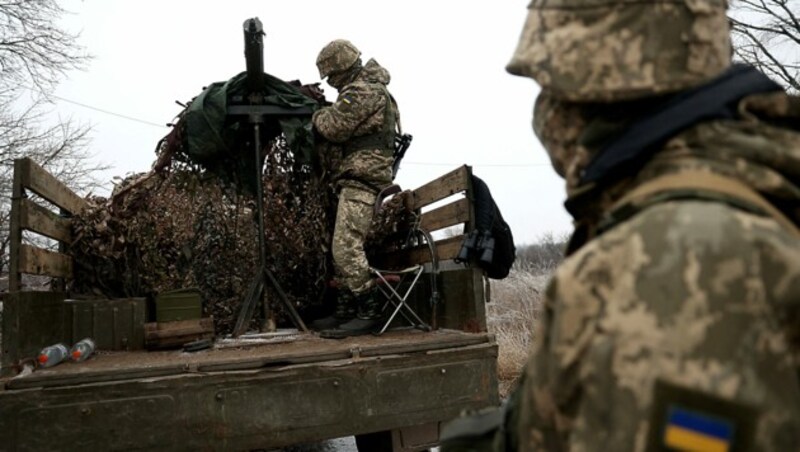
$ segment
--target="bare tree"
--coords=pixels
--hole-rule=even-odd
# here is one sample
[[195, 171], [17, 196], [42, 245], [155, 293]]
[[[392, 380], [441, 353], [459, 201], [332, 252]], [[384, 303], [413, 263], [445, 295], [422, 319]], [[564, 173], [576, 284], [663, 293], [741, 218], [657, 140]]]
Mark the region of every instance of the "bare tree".
[[30, 157], [78, 192], [85, 192], [99, 186], [92, 172], [103, 169], [103, 165], [92, 162], [87, 147], [89, 128], [68, 119], [58, 121], [55, 126], [47, 119], [48, 97], [68, 71], [84, 68], [89, 58], [77, 43], [77, 35], [71, 34], [58, 26], [58, 22], [65, 12], [55, 0], [22, 0], [0, 1], [0, 274], [5, 273], [7, 266], [7, 249], [9, 238], [10, 200], [14, 158]]
[[88, 58], [81, 47], [76, 44], [77, 35], [71, 34], [58, 27], [56, 23], [65, 12], [55, 0], [17, 0], [0, 2], [0, 72], [4, 88], [16, 83], [32, 83], [45, 92], [50, 92], [68, 70], [83, 68]]
[[800, 19], [800, 0], [736, 0], [732, 3], [731, 20], [733, 25], [734, 51], [738, 58], [753, 65], [769, 76], [784, 84], [788, 89], [794, 92], [800, 91], [800, 82], [797, 77], [800, 73]]

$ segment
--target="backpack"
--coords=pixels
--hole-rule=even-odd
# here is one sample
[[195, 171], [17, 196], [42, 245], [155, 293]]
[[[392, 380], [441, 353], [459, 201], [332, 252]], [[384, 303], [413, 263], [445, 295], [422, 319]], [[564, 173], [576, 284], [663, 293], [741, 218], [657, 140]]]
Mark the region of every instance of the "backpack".
[[504, 220], [500, 211], [494, 200], [488, 187], [485, 182], [473, 174], [472, 181], [476, 222], [476, 228], [468, 233], [463, 244], [456, 261], [461, 262], [467, 262], [474, 258], [479, 266], [486, 272], [487, 277], [494, 279], [503, 279], [508, 276], [516, 257], [516, 250], [511, 229]]

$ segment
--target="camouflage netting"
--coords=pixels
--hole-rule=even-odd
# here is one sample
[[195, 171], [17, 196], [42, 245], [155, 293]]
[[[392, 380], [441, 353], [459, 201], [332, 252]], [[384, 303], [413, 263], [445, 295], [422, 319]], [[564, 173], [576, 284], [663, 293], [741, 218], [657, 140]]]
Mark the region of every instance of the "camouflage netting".
[[[225, 334], [231, 331], [241, 304], [258, 267], [258, 246], [254, 199], [248, 192], [192, 163], [179, 150], [167, 149], [166, 141], [162, 144], [154, 171], [129, 177], [117, 186], [109, 198], [90, 197], [90, 207], [74, 219], [75, 240], [69, 251], [75, 260], [74, 277], [70, 289], [71, 293], [110, 297], [153, 297], [162, 291], [196, 286], [203, 294], [204, 314], [214, 316], [217, 334]], [[284, 140], [280, 137], [269, 144], [263, 175], [267, 264], [294, 305], [305, 318], [309, 311], [319, 310], [328, 292], [328, 281], [334, 277], [329, 248], [332, 234], [336, 199], [330, 172], [297, 163]], [[405, 211], [396, 201], [375, 219], [370, 241], [373, 249], [396, 229], [396, 217]], [[274, 289], [267, 283], [267, 296], [276, 307], [278, 325], [291, 325]], [[317, 146], [322, 168], [335, 166], [335, 149], [323, 144]], [[258, 327], [258, 314], [250, 326]]]
[[[70, 251], [76, 261], [71, 291], [111, 297], [153, 296], [162, 291], [186, 287], [198, 287], [204, 295], [204, 313], [214, 315], [218, 334], [230, 331], [240, 304], [258, 266], [256, 224], [253, 213], [256, 209], [253, 198], [195, 166], [174, 159], [162, 170], [130, 177], [117, 187], [109, 199], [90, 198], [92, 207], [76, 218], [74, 224], [76, 239]], [[283, 142], [279, 139], [268, 154], [263, 179], [264, 185], [265, 225], [268, 266], [292, 301], [301, 310], [321, 300], [331, 271], [328, 249], [331, 233], [331, 209], [335, 202], [330, 182], [323, 177], [317, 177], [306, 167], [296, 167]], [[277, 296], [268, 287], [268, 296], [277, 301]], [[277, 302], [279, 321], [283, 317]]]

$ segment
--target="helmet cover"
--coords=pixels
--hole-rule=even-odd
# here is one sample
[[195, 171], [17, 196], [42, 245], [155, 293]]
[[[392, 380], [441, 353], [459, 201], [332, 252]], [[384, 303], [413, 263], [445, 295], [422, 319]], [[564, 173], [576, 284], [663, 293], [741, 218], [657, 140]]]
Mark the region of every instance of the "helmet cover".
[[573, 102], [615, 102], [674, 92], [698, 85], [720, 74], [731, 64], [730, 26], [726, 14], [727, 0], [533, 0], [528, 7], [529, 11], [518, 46], [506, 70], [512, 74], [533, 78], [543, 89], [549, 90], [554, 97]]

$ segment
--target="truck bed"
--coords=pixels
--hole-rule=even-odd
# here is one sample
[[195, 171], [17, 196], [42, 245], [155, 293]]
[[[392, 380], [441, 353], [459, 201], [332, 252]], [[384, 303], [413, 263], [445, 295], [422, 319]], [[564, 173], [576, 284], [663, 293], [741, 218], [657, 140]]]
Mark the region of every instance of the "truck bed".
[[[322, 339], [309, 333], [285, 343], [187, 353], [180, 351], [146, 352], [102, 352], [83, 363], [66, 363], [22, 377], [3, 380], [0, 389], [0, 451], [68, 449], [73, 450], [240, 450], [267, 449], [343, 436], [398, 429], [396, 450], [421, 450], [416, 444], [436, 443], [441, 423], [455, 417], [464, 410], [478, 409], [499, 404], [496, 382], [497, 345], [491, 335], [450, 330], [433, 331], [401, 330], [378, 336], [364, 336], [339, 340]], [[408, 426], [426, 426], [407, 436], [402, 433]], [[39, 434], [47, 425], [47, 435]]]
[[[74, 240], [69, 214], [78, 214], [86, 202], [29, 158], [15, 160], [10, 234], [10, 291], [3, 298], [2, 345], [0, 352], [0, 451], [54, 450], [262, 450], [351, 435], [366, 441], [365, 451], [419, 452], [437, 444], [440, 425], [466, 411], [499, 405], [496, 370], [497, 344], [487, 330], [485, 310], [486, 290], [483, 270], [472, 261], [448, 268], [440, 264], [456, 259], [468, 234], [476, 230], [471, 168], [464, 165], [404, 195], [403, 202], [420, 217], [414, 228], [424, 241], [378, 255], [379, 268], [404, 268], [419, 264], [431, 267], [407, 300], [421, 317], [442, 328], [436, 331], [392, 330], [383, 335], [329, 341], [307, 333], [287, 342], [186, 353], [180, 351], [144, 352], [149, 314], [140, 299], [68, 300], [73, 295], [57, 291], [35, 292], [22, 290], [22, 274], [45, 275], [54, 279], [53, 291], [65, 287], [64, 283], [74, 277], [72, 256], [23, 243], [23, 232], [49, 237], [69, 246]], [[67, 363], [14, 378], [21, 365], [48, 344], [73, 342], [91, 336], [104, 351], [81, 363]], [[430, 233], [452, 227], [462, 228], [464, 234], [434, 240]]]
[[400, 354], [423, 353], [457, 347], [488, 343], [490, 339], [487, 334], [465, 332], [454, 330], [440, 330], [429, 332], [411, 329], [388, 330], [381, 336], [368, 335], [337, 340], [321, 338], [312, 333], [300, 333], [286, 337], [284, 342], [210, 349], [197, 352], [184, 352], [179, 350], [161, 351], [99, 351], [86, 361], [79, 363], [63, 363], [54, 367], [41, 369], [21, 378], [0, 380], [6, 390], [40, 387], [47, 388], [69, 385], [116, 381], [138, 378], [148, 378], [197, 373], [253, 370], [286, 366], [296, 364], [317, 364], [336, 365], [345, 362], [354, 362], [360, 359], [386, 357]]

